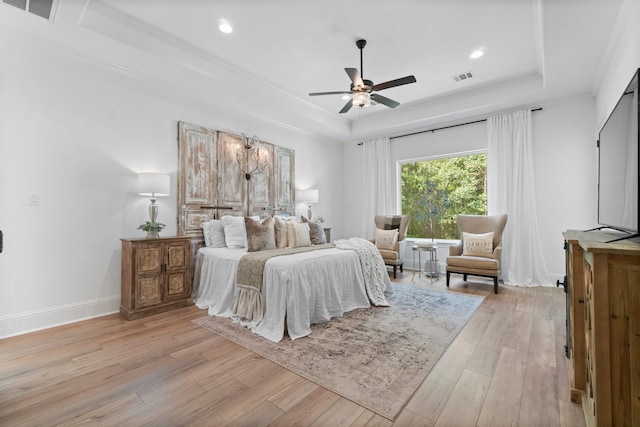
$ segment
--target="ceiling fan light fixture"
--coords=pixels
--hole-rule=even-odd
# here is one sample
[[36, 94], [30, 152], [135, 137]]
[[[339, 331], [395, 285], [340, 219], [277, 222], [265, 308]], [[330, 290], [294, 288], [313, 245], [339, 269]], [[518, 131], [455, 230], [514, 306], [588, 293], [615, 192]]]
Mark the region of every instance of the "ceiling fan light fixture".
[[339, 112], [341, 114], [348, 112], [352, 107], [366, 108], [372, 105], [381, 104], [385, 105], [390, 108], [396, 108], [400, 103], [376, 93], [371, 93], [416, 82], [415, 76], [411, 75], [377, 84], [370, 80], [362, 79], [363, 61], [363, 57], [362, 50], [366, 44], [366, 40], [362, 39], [356, 41], [356, 45], [360, 51], [360, 71], [356, 68], [344, 68], [351, 81], [349, 92], [343, 91], [319, 92], [309, 93], [309, 96], [328, 95], [342, 95], [342, 99], [348, 101]]
[[366, 92], [356, 92], [353, 96], [353, 106], [356, 107], [365, 108], [370, 106], [371, 104], [370, 93]]

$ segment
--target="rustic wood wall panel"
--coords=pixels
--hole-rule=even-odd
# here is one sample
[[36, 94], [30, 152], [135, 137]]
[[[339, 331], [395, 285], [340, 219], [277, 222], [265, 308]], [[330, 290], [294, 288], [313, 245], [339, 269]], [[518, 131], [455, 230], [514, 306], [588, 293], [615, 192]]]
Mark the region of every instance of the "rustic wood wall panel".
[[212, 130], [179, 121], [178, 136], [179, 165], [178, 180], [178, 235], [201, 234], [200, 223], [213, 218], [215, 212], [208, 207], [216, 206], [217, 200], [218, 183], [217, 176], [217, 133]]
[[184, 227], [180, 227], [180, 231], [179, 235], [186, 235], [201, 234], [202, 231], [200, 227], [201, 223], [217, 217], [215, 215], [216, 209], [204, 209], [198, 206], [198, 207], [191, 208], [187, 207], [184, 212]]
[[293, 149], [276, 146], [274, 150], [275, 154], [275, 158], [274, 162], [275, 168], [275, 190], [276, 194], [274, 208], [279, 211], [283, 210], [293, 212], [295, 207], [295, 153]]
[[[294, 212], [295, 204], [295, 157], [294, 150], [278, 146], [259, 140], [255, 146], [268, 161], [264, 170], [259, 173], [254, 173], [248, 182], [238, 166], [238, 154], [243, 155], [243, 138], [239, 135], [214, 130], [179, 121], [178, 126], [179, 165], [178, 178], [178, 235], [202, 236], [201, 222], [227, 215], [259, 215], [280, 211]], [[192, 242], [195, 249], [198, 242]]]
[[244, 215], [245, 211], [246, 190], [244, 177], [238, 167], [237, 156], [243, 149], [242, 139], [240, 136], [222, 132], [218, 132], [218, 147], [219, 151], [218, 158], [218, 204], [227, 208], [232, 208], [228, 211], [222, 212], [222, 215], [227, 214]]
[[[260, 173], [254, 174], [246, 184], [249, 189], [249, 203], [251, 215], [261, 215], [265, 213], [270, 213], [270, 210], [274, 205], [273, 159], [274, 145], [261, 141], [255, 145], [260, 152], [260, 156], [266, 156], [267, 164], [264, 170]], [[252, 167], [256, 165], [252, 164]]]

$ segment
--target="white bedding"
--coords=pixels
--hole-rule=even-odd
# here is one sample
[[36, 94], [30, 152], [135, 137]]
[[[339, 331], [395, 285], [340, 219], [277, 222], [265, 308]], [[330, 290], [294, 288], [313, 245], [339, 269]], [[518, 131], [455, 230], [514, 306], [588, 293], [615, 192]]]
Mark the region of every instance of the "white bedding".
[[[194, 288], [196, 305], [202, 309], [207, 309], [209, 315], [232, 318], [250, 328], [254, 332], [272, 341], [279, 342], [283, 337], [286, 317], [287, 333], [292, 340], [311, 334], [310, 325], [327, 321], [333, 317], [339, 317], [350, 310], [371, 306], [365, 289], [364, 280], [358, 254], [353, 251], [333, 248], [271, 258], [266, 262], [264, 275], [263, 292], [265, 315], [261, 322], [251, 322], [237, 318], [232, 311], [233, 303], [236, 296], [236, 271], [240, 258], [246, 253], [246, 249], [211, 248], [206, 247], [199, 250], [198, 256], [199, 276], [197, 273]], [[391, 285], [387, 276], [387, 288]]]

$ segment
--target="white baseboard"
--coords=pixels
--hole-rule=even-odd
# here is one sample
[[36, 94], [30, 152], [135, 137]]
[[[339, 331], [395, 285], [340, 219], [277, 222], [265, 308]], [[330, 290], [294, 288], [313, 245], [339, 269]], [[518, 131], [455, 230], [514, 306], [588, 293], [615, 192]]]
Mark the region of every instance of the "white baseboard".
[[0, 339], [63, 325], [119, 312], [119, 308], [121, 300], [120, 296], [113, 296], [94, 300], [37, 310], [0, 317]]

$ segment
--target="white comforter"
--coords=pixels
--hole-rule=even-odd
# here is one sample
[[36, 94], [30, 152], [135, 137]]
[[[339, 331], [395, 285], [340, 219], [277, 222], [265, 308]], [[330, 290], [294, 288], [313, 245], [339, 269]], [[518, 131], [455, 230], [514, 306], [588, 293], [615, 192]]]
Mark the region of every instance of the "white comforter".
[[[265, 316], [261, 322], [250, 322], [237, 318], [233, 319], [249, 327], [254, 332], [272, 341], [279, 342], [283, 337], [286, 318], [287, 333], [292, 340], [311, 334], [310, 324], [327, 322], [331, 317], [339, 317], [350, 310], [371, 306], [365, 287], [359, 256], [355, 251], [332, 248], [327, 249], [271, 258], [265, 266], [263, 293], [265, 308]], [[200, 308], [208, 310], [209, 315], [233, 318], [232, 308], [236, 292], [236, 271], [239, 260], [246, 253], [246, 249], [202, 248], [198, 253], [200, 269], [199, 278], [194, 285], [196, 305]], [[391, 286], [387, 275], [386, 276], [386, 287]]]

